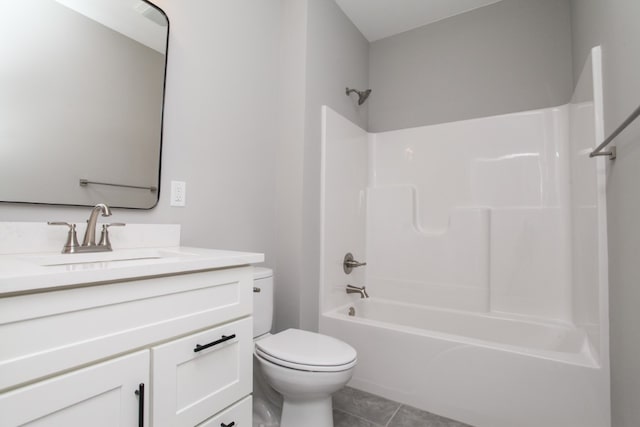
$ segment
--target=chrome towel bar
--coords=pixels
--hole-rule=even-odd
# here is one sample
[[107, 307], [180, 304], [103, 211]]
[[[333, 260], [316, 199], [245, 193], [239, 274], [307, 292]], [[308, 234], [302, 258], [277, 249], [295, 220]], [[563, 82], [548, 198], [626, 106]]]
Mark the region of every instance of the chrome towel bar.
[[90, 184], [101, 185], [120, 187], [139, 189], [143, 189], [148, 190], [152, 192], [156, 192], [158, 187], [152, 186], [147, 187], [143, 186], [139, 186], [120, 184], [109, 183], [90, 181], [86, 179], [81, 178], [79, 181], [80, 186], [86, 186]]
[[618, 128], [593, 151], [590, 153], [589, 157], [602, 156], [609, 156], [610, 160], [614, 160], [616, 157], [616, 147], [612, 147], [609, 151], [601, 151], [610, 143], [640, 115], [640, 105]]

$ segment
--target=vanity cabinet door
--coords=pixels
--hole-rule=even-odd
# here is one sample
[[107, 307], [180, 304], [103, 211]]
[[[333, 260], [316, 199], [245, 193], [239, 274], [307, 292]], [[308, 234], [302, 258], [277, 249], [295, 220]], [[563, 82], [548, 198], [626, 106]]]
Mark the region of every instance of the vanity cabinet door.
[[[139, 407], [139, 385], [149, 385], [149, 351], [143, 351], [78, 370], [11, 391], [0, 394], [0, 426], [16, 426], [21, 425], [55, 427], [88, 426], [95, 427], [127, 427], [139, 425], [139, 408], [144, 416], [148, 411], [148, 398], [143, 400], [144, 408]], [[148, 425], [146, 418], [143, 425]]]
[[153, 388], [153, 398], [152, 421], [154, 427], [190, 427], [203, 422], [218, 412], [250, 394], [252, 385], [252, 317], [239, 320], [152, 348], [153, 366], [152, 370]]

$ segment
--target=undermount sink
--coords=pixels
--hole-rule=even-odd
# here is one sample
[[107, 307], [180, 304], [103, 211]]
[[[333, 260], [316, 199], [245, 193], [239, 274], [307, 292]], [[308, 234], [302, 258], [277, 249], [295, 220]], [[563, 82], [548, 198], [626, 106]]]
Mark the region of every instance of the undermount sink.
[[66, 254], [59, 254], [40, 256], [25, 256], [22, 259], [41, 266], [54, 266], [84, 264], [102, 262], [113, 262], [139, 260], [159, 259], [196, 256], [193, 254], [177, 250], [176, 251], [152, 249], [128, 249], [119, 251], [107, 252], [84, 253]]

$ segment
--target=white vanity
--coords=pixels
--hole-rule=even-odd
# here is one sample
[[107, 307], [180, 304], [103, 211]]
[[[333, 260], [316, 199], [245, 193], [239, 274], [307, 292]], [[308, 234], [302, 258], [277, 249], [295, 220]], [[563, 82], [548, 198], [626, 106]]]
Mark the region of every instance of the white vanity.
[[[59, 246], [64, 240], [64, 232], [49, 230], [45, 224], [29, 226], [24, 223], [0, 223], [0, 305], [0, 426], [34, 425], [59, 426], [237, 426], [251, 426], [252, 352], [252, 263], [263, 262], [263, 254], [178, 247], [180, 229], [165, 229], [159, 233], [143, 226], [130, 225], [112, 236], [114, 252], [91, 254], [59, 254], [51, 245]], [[18, 253], [7, 253], [11, 245], [19, 247]]]

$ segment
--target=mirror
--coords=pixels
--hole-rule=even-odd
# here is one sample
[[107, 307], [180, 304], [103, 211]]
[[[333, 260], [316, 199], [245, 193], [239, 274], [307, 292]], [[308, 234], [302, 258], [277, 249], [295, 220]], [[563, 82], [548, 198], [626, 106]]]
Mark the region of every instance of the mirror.
[[144, 0], [0, 0], [0, 137], [0, 201], [13, 202], [92, 206], [101, 201], [113, 207], [149, 209], [156, 205], [159, 197], [161, 141], [167, 47], [169, 26], [165, 13]]

